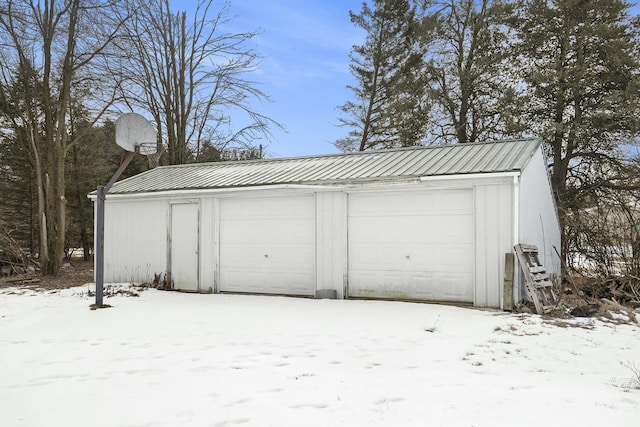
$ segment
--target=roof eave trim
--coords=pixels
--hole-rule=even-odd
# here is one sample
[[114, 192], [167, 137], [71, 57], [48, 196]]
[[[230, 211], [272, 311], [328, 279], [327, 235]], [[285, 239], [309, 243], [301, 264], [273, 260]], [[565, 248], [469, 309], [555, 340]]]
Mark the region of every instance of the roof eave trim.
[[[115, 199], [137, 197], [164, 197], [174, 195], [198, 196], [199, 195], [220, 194], [236, 192], [256, 191], [260, 191], [268, 189], [274, 190], [281, 189], [299, 189], [330, 190], [335, 190], [340, 187], [336, 185], [321, 185], [288, 183], [286, 184], [260, 185], [250, 186], [228, 187], [206, 188], [175, 189], [152, 191], [116, 193], [109, 193], [106, 195], [107, 199]], [[94, 202], [96, 198], [95, 194], [89, 194], [88, 197]]]
[[514, 170], [512, 171], [481, 173], [458, 174], [442, 175], [436, 175], [424, 176], [420, 177], [420, 181], [450, 180], [471, 179], [485, 178], [506, 177], [521, 176], [521, 170]]

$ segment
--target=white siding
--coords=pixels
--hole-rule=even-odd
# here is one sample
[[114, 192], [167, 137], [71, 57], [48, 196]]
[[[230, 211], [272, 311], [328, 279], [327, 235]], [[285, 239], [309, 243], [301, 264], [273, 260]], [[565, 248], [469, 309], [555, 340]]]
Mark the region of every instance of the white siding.
[[513, 251], [513, 185], [509, 183], [504, 184], [476, 185], [474, 201], [475, 223], [475, 290], [474, 305], [481, 307], [503, 307], [503, 291], [505, 264], [505, 253]]
[[200, 221], [200, 290], [204, 292], [213, 292], [215, 288], [216, 262], [217, 253], [216, 220], [216, 199], [212, 197], [205, 197], [201, 199], [200, 208], [201, 206]]
[[105, 240], [104, 244], [105, 264], [104, 282], [130, 282], [153, 281], [154, 273], [164, 275], [167, 270], [167, 220], [168, 214], [167, 209], [168, 203], [164, 200], [149, 200], [135, 201], [130, 199], [118, 200], [111, 200], [107, 197], [105, 205]]
[[546, 165], [541, 149], [539, 148], [521, 175], [519, 190], [519, 243], [537, 245], [540, 256], [540, 260], [549, 272], [559, 274], [561, 270], [561, 263], [557, 252], [561, 252], [561, 235], [556, 208], [550, 186]]
[[337, 298], [343, 298], [346, 276], [347, 207], [347, 195], [343, 192], [316, 193], [316, 221], [317, 289], [329, 289], [336, 290]]

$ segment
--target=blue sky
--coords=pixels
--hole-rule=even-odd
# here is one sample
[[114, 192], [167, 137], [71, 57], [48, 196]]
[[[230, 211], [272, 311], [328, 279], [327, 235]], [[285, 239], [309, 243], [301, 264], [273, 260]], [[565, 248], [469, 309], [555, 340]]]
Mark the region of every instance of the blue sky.
[[[333, 145], [334, 141], [346, 135], [347, 129], [338, 127], [339, 106], [353, 98], [352, 92], [346, 86], [355, 82], [349, 71], [349, 53], [353, 44], [360, 44], [364, 41], [365, 33], [350, 22], [349, 11], [360, 12], [363, 0], [231, 0], [230, 15], [234, 17], [227, 30], [235, 32], [259, 31], [259, 35], [251, 41], [251, 45], [263, 57], [259, 69], [250, 78], [259, 83], [258, 87], [271, 98], [272, 103], [256, 104], [255, 109], [282, 124], [286, 130], [273, 128], [272, 141], [256, 141], [264, 143], [267, 157], [285, 157], [339, 152]], [[176, 10], [187, 8], [195, 0], [175, 0], [171, 2]], [[634, 6], [632, 11], [638, 14], [638, 6]]]
[[267, 156], [272, 157], [285, 157], [339, 152], [331, 143], [346, 134], [347, 130], [338, 127], [338, 106], [352, 98], [351, 91], [345, 87], [355, 81], [349, 71], [349, 53], [352, 46], [364, 41], [364, 32], [350, 22], [348, 10], [360, 11], [362, 2], [358, 0], [321, 1], [317, 0], [233, 0], [231, 4], [232, 30], [237, 32], [256, 30], [260, 33], [252, 42], [257, 52], [263, 57], [259, 69], [251, 78], [259, 83], [259, 88], [270, 97], [272, 102], [256, 105], [257, 110], [284, 125], [285, 131], [274, 128], [271, 142], [265, 142]]

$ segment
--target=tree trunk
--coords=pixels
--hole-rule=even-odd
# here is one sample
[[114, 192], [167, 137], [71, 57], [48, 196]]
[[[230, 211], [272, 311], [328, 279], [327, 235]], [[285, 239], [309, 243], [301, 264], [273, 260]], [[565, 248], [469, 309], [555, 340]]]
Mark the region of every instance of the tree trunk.
[[47, 256], [46, 260], [41, 260], [41, 269], [43, 275], [53, 275], [57, 274], [61, 266], [64, 255], [65, 233], [66, 201], [64, 193], [64, 154], [56, 141], [49, 145], [50, 149], [48, 154], [49, 170], [52, 175], [47, 175], [45, 180], [46, 202], [45, 207], [47, 240], [46, 238]]

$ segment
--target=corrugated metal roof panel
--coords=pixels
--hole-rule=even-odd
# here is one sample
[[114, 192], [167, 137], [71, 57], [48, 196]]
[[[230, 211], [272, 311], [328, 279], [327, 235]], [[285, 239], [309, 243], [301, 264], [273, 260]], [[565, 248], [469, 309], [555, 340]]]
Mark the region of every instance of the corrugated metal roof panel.
[[180, 165], [159, 167], [116, 183], [111, 189], [110, 194], [154, 192], [171, 190], [227, 188], [279, 184], [315, 184], [343, 182], [354, 182], [373, 179], [386, 180], [401, 178], [479, 173], [505, 172], [523, 169], [542, 142], [538, 139], [518, 139], [483, 143], [442, 145], [344, 154], [275, 159]]

